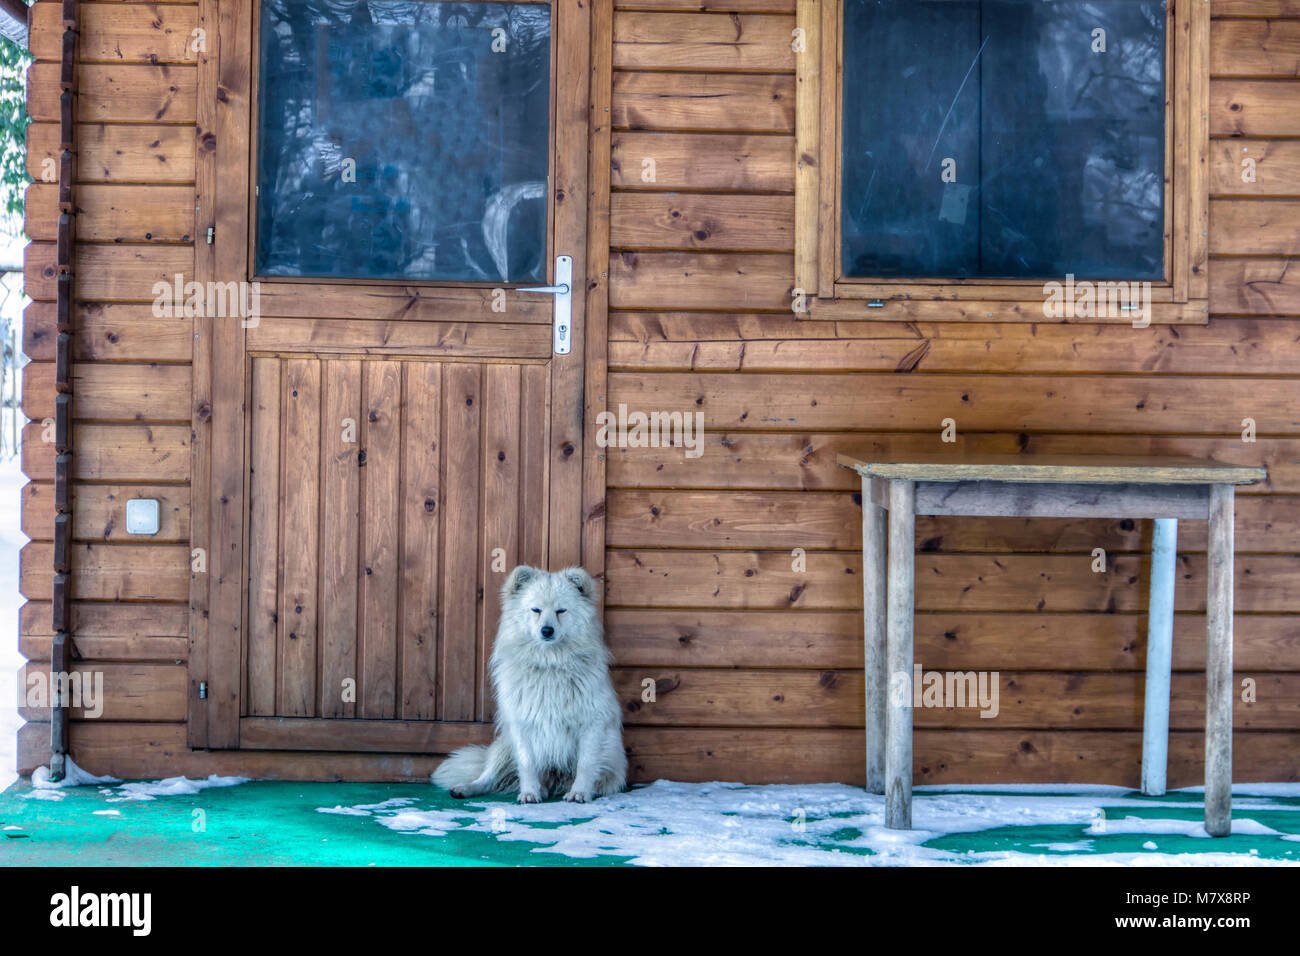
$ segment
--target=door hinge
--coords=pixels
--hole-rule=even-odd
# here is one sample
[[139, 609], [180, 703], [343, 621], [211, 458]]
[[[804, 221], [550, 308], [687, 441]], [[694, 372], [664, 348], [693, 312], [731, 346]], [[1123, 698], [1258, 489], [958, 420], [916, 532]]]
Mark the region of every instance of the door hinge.
[[208, 693], [208, 686], [206, 681], [201, 681], [199, 684], [199, 699], [203, 700], [207, 699]]
[[568, 355], [571, 350], [571, 332], [572, 271], [573, 263], [572, 256], [556, 256], [555, 285], [522, 288], [518, 291], [550, 294], [555, 296], [553, 323], [553, 350], [556, 355]]
[[206, 238], [207, 244], [213, 244], [215, 237], [215, 226], [209, 226], [207, 230]]

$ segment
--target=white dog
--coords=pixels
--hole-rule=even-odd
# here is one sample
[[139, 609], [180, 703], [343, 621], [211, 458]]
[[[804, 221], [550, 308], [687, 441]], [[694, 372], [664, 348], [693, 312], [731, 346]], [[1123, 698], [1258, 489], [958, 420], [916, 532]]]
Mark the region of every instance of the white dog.
[[502, 588], [501, 617], [489, 666], [497, 704], [495, 740], [488, 746], [468, 746], [453, 753], [433, 772], [432, 781], [458, 798], [518, 790], [520, 803], [538, 803], [551, 792], [567, 786], [566, 801], [584, 802], [625, 789], [627, 762], [621, 739], [621, 713], [608, 668], [613, 657], [604, 643], [593, 578], [577, 566], [553, 573], [521, 565], [511, 572]]

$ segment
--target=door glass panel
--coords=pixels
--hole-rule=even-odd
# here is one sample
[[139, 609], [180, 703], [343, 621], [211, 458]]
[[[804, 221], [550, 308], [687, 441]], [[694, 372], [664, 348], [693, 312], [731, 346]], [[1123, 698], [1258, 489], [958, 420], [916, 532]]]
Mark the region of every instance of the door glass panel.
[[843, 31], [842, 269], [850, 277], [918, 277], [1061, 278], [1158, 279], [1163, 277], [1165, 101], [1165, 4], [1114, 0], [845, 0]]
[[526, 282], [545, 279], [550, 139], [550, 8], [548, 4], [470, 2], [466, 3], [323, 0], [262, 0], [260, 18], [257, 132], [256, 270], [259, 275], [461, 281]]

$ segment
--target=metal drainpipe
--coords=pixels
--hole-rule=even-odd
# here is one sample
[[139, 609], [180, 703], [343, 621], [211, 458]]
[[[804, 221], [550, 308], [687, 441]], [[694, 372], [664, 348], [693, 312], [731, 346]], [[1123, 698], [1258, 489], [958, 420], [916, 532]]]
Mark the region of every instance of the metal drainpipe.
[[56, 450], [55, 480], [54, 577], [52, 601], [52, 623], [55, 634], [51, 649], [51, 741], [50, 778], [56, 782], [65, 778], [68, 749], [68, 702], [65, 696], [69, 661], [74, 654], [71, 617], [72, 493], [72, 387], [73, 279], [75, 236], [75, 206], [72, 192], [76, 177], [75, 120], [77, 38], [77, 0], [62, 0], [63, 39], [61, 60], [60, 131], [61, 153], [58, 174], [59, 219], [57, 237], [57, 313], [55, 446]]

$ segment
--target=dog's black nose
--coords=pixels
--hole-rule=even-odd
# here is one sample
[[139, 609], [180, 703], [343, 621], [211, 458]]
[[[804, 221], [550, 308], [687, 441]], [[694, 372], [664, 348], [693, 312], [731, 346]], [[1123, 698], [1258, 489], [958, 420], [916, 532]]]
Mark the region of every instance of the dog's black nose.
[[541, 627], [541, 633], [544, 638], [551, 639], [554, 634], [554, 627], [549, 625]]

